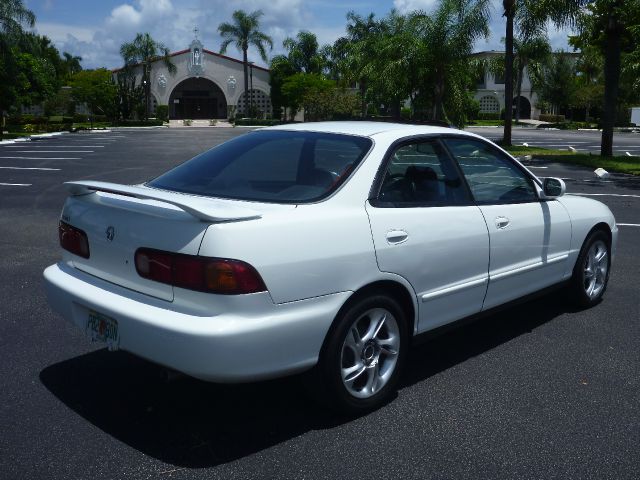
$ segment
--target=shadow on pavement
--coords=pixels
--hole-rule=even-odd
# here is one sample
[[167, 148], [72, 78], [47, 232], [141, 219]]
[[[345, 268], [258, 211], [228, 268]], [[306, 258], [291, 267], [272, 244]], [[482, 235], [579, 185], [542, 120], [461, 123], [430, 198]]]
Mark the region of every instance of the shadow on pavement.
[[[160, 376], [161, 368], [125, 352], [110, 353], [103, 349], [49, 366], [40, 373], [41, 382], [64, 404], [97, 427], [133, 448], [167, 463], [187, 467], [210, 467], [255, 453], [312, 430], [332, 428], [349, 421], [321, 408], [307, 396], [299, 377], [245, 385], [217, 385], [186, 378], [167, 383]], [[433, 338], [412, 349], [401, 387], [405, 388], [526, 333], [568, 311], [562, 298], [557, 293], [520, 306], [512, 308]]]

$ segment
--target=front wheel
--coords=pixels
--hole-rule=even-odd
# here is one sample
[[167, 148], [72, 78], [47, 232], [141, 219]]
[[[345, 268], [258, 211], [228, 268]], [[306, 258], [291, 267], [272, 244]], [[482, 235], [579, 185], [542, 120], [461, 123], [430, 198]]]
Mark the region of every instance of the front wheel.
[[384, 295], [373, 295], [358, 300], [336, 319], [336, 325], [329, 337], [319, 365], [321, 375], [331, 404], [341, 410], [351, 413], [361, 412], [379, 407], [393, 395], [406, 352], [408, 331], [404, 312], [395, 300]]
[[610, 243], [609, 239], [605, 233], [601, 231], [596, 231], [591, 233], [584, 243], [574, 268], [571, 287], [577, 304], [583, 307], [590, 307], [600, 301], [607, 287], [609, 276], [611, 262], [610, 247]]

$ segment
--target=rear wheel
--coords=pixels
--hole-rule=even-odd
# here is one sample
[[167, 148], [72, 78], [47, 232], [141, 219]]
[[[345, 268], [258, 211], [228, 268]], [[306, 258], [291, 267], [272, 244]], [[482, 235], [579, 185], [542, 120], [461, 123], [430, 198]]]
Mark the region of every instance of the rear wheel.
[[319, 367], [330, 405], [352, 414], [376, 408], [386, 402], [394, 392], [406, 352], [408, 331], [405, 316], [401, 308], [395, 300], [385, 295], [376, 294], [356, 301], [340, 315], [322, 354]]
[[584, 243], [574, 268], [571, 287], [577, 304], [584, 307], [588, 307], [594, 305], [599, 302], [604, 294], [608, 283], [611, 259], [610, 250], [610, 242], [608, 237], [603, 231], [595, 231], [588, 236]]

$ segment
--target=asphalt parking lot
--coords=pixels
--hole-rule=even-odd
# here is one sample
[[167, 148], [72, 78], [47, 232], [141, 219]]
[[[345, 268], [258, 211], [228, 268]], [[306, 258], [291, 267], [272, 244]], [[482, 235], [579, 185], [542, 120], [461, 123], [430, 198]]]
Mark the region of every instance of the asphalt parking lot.
[[[186, 378], [166, 382], [158, 368], [123, 352], [109, 353], [51, 311], [43, 295], [42, 270], [59, 259], [57, 221], [66, 194], [61, 182], [88, 178], [129, 184], [142, 182], [228, 138], [245, 133], [242, 129], [187, 128], [166, 130], [125, 130], [61, 135], [29, 142], [0, 145], [0, 292], [0, 346], [2, 350], [0, 406], [0, 479], [284, 478], [594, 478], [637, 479], [640, 468], [640, 304], [638, 281], [640, 269], [640, 178], [614, 174], [601, 181], [587, 168], [534, 161], [528, 165], [537, 175], [564, 177], [569, 192], [589, 195], [609, 205], [621, 225], [617, 253], [605, 301], [590, 310], [578, 311], [566, 305], [561, 292], [504, 311], [414, 347], [397, 399], [382, 409], [357, 419], [336, 417], [310, 402], [297, 377], [250, 385], [213, 385]], [[640, 152], [640, 135], [616, 137], [617, 148]], [[524, 141], [538, 132], [516, 131], [513, 142]], [[568, 138], [576, 149], [579, 141], [592, 142], [590, 134]], [[554, 135], [534, 137], [540, 142], [560, 141]], [[499, 132], [481, 129], [480, 134], [494, 138]]]
[[[514, 128], [512, 132], [512, 145], [521, 145], [525, 142], [528, 146], [553, 149], [568, 150], [570, 146], [580, 153], [600, 153], [601, 139], [601, 132], [596, 130], [581, 130], [583, 131], [528, 128]], [[640, 133], [615, 133], [613, 155], [625, 155], [640, 156]], [[478, 128], [468, 127], [467, 130], [486, 137], [493, 141], [501, 140], [503, 130], [502, 126], [498, 128], [492, 127]]]

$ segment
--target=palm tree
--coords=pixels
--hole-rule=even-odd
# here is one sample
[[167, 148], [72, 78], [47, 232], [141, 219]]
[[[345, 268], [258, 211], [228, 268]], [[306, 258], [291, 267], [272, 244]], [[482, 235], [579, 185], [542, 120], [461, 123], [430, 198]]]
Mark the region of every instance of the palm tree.
[[347, 42], [344, 46], [346, 53], [341, 68], [346, 75], [346, 80], [350, 82], [357, 82], [361, 97], [361, 114], [364, 118], [367, 114], [367, 105], [366, 96], [372, 69], [372, 65], [371, 61], [376, 57], [377, 49], [382, 32], [383, 26], [382, 22], [376, 21], [374, 13], [370, 13], [367, 17], [363, 17], [351, 11], [347, 15]]
[[78, 56], [74, 56], [67, 52], [63, 52], [63, 67], [65, 71], [65, 74], [67, 78], [83, 70], [80, 62], [82, 61], [82, 57]]
[[124, 60], [125, 64], [125, 68], [130, 68], [136, 65], [141, 65], [143, 72], [142, 79], [144, 87], [145, 103], [145, 120], [148, 119], [152, 68], [155, 61], [161, 60], [170, 74], [174, 74], [177, 70], [169, 55], [169, 49], [163, 44], [154, 40], [149, 33], [138, 33], [132, 42], [123, 44], [120, 49], [120, 53]]
[[516, 104], [516, 122], [520, 121], [520, 100], [522, 89], [522, 85], [524, 74], [524, 70], [533, 64], [541, 64], [548, 58], [551, 53], [551, 48], [546, 37], [541, 35], [532, 37], [518, 38], [514, 38], [514, 49], [515, 53], [514, 60], [514, 65], [516, 72], [516, 97], [518, 100]]
[[257, 49], [259, 54], [263, 61], [267, 62], [267, 57], [265, 47], [273, 48], [273, 41], [269, 36], [259, 30], [259, 19], [263, 14], [261, 9], [248, 14], [242, 10], [237, 10], [232, 13], [233, 23], [223, 22], [218, 27], [219, 34], [224, 38], [220, 49], [220, 53], [225, 54], [228, 46], [232, 43], [243, 53], [244, 81], [245, 115], [248, 110], [249, 87], [248, 68], [248, 58], [247, 54], [249, 46], [253, 46]]
[[530, 36], [543, 30], [549, 20], [558, 27], [571, 26], [575, 24], [580, 13], [580, 8], [590, 0], [503, 0], [503, 14], [506, 18], [505, 50], [505, 100], [507, 107], [505, 112], [503, 140], [504, 145], [511, 145], [512, 120], [511, 105], [513, 97], [514, 33], [514, 25], [517, 26], [523, 36]]
[[320, 74], [325, 64], [325, 60], [320, 52], [316, 35], [308, 31], [299, 31], [295, 39], [288, 37], [283, 42], [283, 47], [287, 49], [288, 53], [287, 57], [296, 71], [299, 72]]
[[489, 34], [488, 22], [490, 11], [490, 0], [442, 0], [435, 12], [430, 16], [424, 16], [424, 24], [422, 37], [425, 48], [425, 65], [428, 72], [428, 80], [433, 87], [433, 103], [432, 120], [445, 120], [444, 103], [448, 95], [447, 89], [452, 90], [453, 97], [459, 98], [467, 86], [462, 83], [469, 72], [471, 66], [469, 60], [475, 41]]
[[34, 13], [26, 8], [22, 0], [3, 0], [0, 3], [0, 33], [2, 36], [13, 37], [21, 35], [23, 31], [23, 26], [32, 27], [35, 25], [35, 17]]
[[0, 86], [0, 141], [3, 135], [5, 111], [10, 107], [11, 103], [10, 96], [3, 86], [11, 89], [11, 86], [6, 83], [11, 81], [11, 72], [15, 66], [15, 59], [11, 52], [10, 46], [16, 42], [23, 34], [23, 26], [32, 27], [35, 25], [35, 17], [34, 13], [26, 8], [22, 0], [0, 0], [0, 67], [0, 81], [6, 84]]

